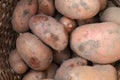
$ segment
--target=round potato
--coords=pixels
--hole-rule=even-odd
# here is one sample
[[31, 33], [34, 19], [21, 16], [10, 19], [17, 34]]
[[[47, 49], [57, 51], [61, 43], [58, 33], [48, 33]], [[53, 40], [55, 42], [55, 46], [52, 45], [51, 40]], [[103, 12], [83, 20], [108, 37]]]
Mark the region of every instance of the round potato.
[[99, 12], [100, 8], [100, 4], [99, 0], [55, 0], [55, 6], [58, 11], [65, 16], [72, 19], [79, 19], [83, 20], [86, 19], [91, 18], [97, 14]]
[[120, 25], [120, 8], [118, 7], [110, 7], [106, 9], [106, 11], [105, 9], [103, 13], [101, 13], [100, 19], [102, 20], [100, 21], [109, 22], [114, 22]]
[[49, 16], [41, 14], [37, 14], [39, 15], [34, 16], [30, 19], [30, 23], [29, 23], [31, 31], [36, 35], [45, 43], [54, 49], [58, 51], [64, 50], [67, 46], [68, 42], [68, 36], [66, 31], [65, 30], [63, 25], [53, 18]]
[[70, 69], [72, 70], [67, 71], [67, 76], [66, 74], [64, 78], [62, 75], [60, 79], [57, 74], [58, 74], [57, 72], [54, 80], [117, 80], [117, 73], [114, 67], [110, 65], [94, 65], [96, 66], [91, 67], [93, 66], [76, 66], [72, 68]]
[[69, 33], [70, 33], [74, 30], [77, 25], [75, 21], [75, 20], [68, 18], [64, 16], [60, 18], [59, 22], [63, 24], [65, 28], [68, 32]]
[[80, 56], [93, 62], [102, 64], [115, 62], [116, 61], [120, 59], [120, 35], [119, 37], [120, 33], [120, 26], [114, 23], [110, 22], [104, 22], [102, 23], [86, 24], [87, 25], [80, 26], [73, 31], [71, 37], [70, 46], [71, 44], [71, 49]]
[[45, 78], [45, 74], [43, 72], [31, 70], [31, 71], [26, 74], [23, 78], [22, 80], [41, 80]]
[[17, 4], [17, 5], [14, 10], [13, 12], [12, 21], [13, 29], [17, 32], [24, 32], [29, 30], [29, 20], [31, 17], [32, 16], [36, 14], [37, 10], [37, 0], [20, 0]]
[[51, 63], [53, 59], [53, 57], [51, 49], [42, 43], [40, 39], [39, 39], [34, 35], [30, 33], [24, 33], [18, 37], [17, 40], [16, 44], [17, 48], [17, 49], [19, 52], [24, 61], [33, 69], [36, 70], [43, 70], [47, 69], [47, 68]]
[[28, 67], [24, 62], [20, 56], [17, 50], [16, 49], [12, 51], [11, 52], [9, 55], [9, 61], [10, 65], [15, 72], [19, 74], [21, 74], [25, 73], [28, 69]]
[[53, 16], [55, 12], [55, 7], [53, 3], [53, 0], [38, 0], [39, 8], [38, 13], [42, 14], [40, 13], [45, 14], [51, 16]]

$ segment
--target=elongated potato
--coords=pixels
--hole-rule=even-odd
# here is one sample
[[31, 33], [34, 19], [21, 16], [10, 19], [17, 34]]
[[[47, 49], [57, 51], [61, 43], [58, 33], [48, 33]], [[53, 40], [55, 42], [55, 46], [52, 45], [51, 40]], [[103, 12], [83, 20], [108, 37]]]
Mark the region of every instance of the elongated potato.
[[79, 19], [83, 20], [86, 19], [91, 18], [97, 14], [99, 12], [100, 8], [100, 4], [99, 0], [55, 0], [55, 6], [58, 11], [59, 12], [65, 16], [70, 18], [73, 19]]
[[77, 28], [72, 32], [71, 39], [70, 43], [71, 45], [72, 50], [78, 54], [80, 56], [84, 58], [94, 62], [103, 64], [107, 63], [111, 63], [116, 61], [120, 59], [120, 48], [119, 50], [120, 46], [120, 26], [114, 23], [110, 22], [102, 22], [104, 23], [100, 23], [90, 24], [84, 25]]
[[61, 64], [66, 60], [70, 59], [71, 55], [70, 50], [71, 49], [67, 48], [65, 50], [58, 52], [60, 51], [54, 51], [53, 54], [53, 61], [58, 64]]
[[59, 22], [63, 24], [65, 28], [68, 32], [69, 33], [70, 33], [75, 29], [77, 25], [75, 21], [75, 20], [68, 18], [64, 16], [60, 18]]
[[32, 70], [26, 74], [23, 78], [22, 80], [41, 80], [45, 78], [45, 74], [43, 72], [39, 71], [36, 71]]
[[110, 22], [114, 22], [120, 25], [120, 8], [118, 7], [109, 7], [111, 8], [107, 8], [101, 15], [101, 18], [100, 16], [101, 21]]
[[16, 49], [12, 51], [11, 52], [9, 55], [9, 61], [10, 65], [15, 72], [19, 74], [21, 74], [25, 73], [28, 69], [28, 67], [24, 62], [20, 56], [17, 50]]
[[58, 76], [58, 73], [56, 73], [56, 75], [54, 79], [55, 80], [117, 80], [117, 73], [114, 67], [110, 65], [94, 65], [96, 66], [91, 67], [93, 66], [76, 66], [72, 68], [71, 69], [71, 70], [67, 71], [68, 74], [64, 76], [66, 77], [62, 77], [62, 75], [60, 79]]
[[49, 67], [46, 69], [45, 74], [46, 72], [46, 77], [48, 78], [52, 78], [50, 79], [54, 78], [55, 75], [58, 68], [58, 65], [53, 63], [51, 63]]
[[83, 66], [87, 65], [87, 61], [86, 60], [79, 57], [75, 57], [77, 58], [74, 58], [64, 61], [62, 65], [61, 63], [61, 65], [58, 69], [55, 76], [55, 80], [68, 80], [70, 79], [66, 79], [67, 74], [69, 74], [69, 71], [73, 68], [77, 66]]
[[54, 0], [38, 0], [39, 8], [39, 9], [38, 13], [47, 14], [45, 15], [53, 16], [55, 12], [55, 7], [53, 1]]
[[65, 30], [63, 25], [58, 22], [58, 21], [51, 17], [46, 15], [41, 14], [34, 16], [30, 19], [30, 24], [29, 22], [30, 28], [34, 34], [38, 36], [42, 41], [54, 49], [58, 51], [64, 50], [67, 46], [68, 42], [68, 36], [66, 31]]
[[40, 39], [39, 39], [34, 35], [30, 33], [24, 33], [18, 37], [17, 40], [16, 44], [17, 48], [17, 49], [19, 52], [24, 61], [33, 69], [36, 70], [43, 70], [47, 69], [47, 67], [51, 64], [53, 57], [51, 49], [42, 43]]
[[31, 17], [32, 16], [36, 14], [37, 10], [37, 0], [20, 0], [17, 4], [17, 5], [14, 10], [12, 18], [12, 22], [13, 28], [16, 32], [24, 32], [29, 30], [29, 26], [28, 23], [29, 25], [29, 20]]

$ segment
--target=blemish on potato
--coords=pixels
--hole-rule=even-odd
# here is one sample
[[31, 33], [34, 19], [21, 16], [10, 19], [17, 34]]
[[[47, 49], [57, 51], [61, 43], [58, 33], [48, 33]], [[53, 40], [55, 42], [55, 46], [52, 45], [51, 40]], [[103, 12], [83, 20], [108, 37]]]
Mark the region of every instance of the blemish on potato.
[[25, 17], [28, 13], [29, 15], [29, 11], [25, 9], [23, 12], [23, 14]]
[[88, 41], [81, 43], [78, 48], [79, 48], [79, 51], [86, 55], [87, 57], [87, 55], [91, 55], [92, 53], [96, 53], [97, 48], [99, 48], [99, 42], [97, 41], [92, 40], [88, 40]]
[[75, 4], [72, 4], [72, 8], [78, 8], [79, 7], [77, 3], [73, 3]]
[[45, 36], [49, 38], [53, 41], [58, 41], [59, 39], [57, 38], [59, 37], [54, 34], [49, 32], [47, 32], [46, 31]]
[[37, 58], [33, 57], [31, 57], [29, 62], [31, 66], [38, 67], [39, 62]]
[[28, 4], [31, 5], [32, 4], [32, 0], [28, 0]]
[[83, 1], [85, 0], [80, 0], [80, 5], [87, 10], [89, 9], [89, 7], [86, 2]]

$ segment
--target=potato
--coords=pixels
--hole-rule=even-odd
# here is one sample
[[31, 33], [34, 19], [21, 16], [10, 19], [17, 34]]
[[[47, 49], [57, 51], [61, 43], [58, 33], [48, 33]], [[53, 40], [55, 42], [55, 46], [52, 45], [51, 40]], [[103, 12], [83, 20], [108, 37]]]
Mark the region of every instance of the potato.
[[21, 58], [17, 50], [15, 49], [16, 50], [12, 50], [9, 55], [9, 63], [12, 68], [16, 73], [21, 74], [25, 73], [28, 69], [28, 67]]
[[71, 57], [70, 49], [68, 48], [65, 49], [65, 50], [58, 52], [60, 51], [54, 51], [53, 54], [54, 52], [53, 57], [53, 61], [58, 64], [64, 63], [63, 62]]
[[57, 73], [54, 80], [117, 80], [117, 73], [114, 67], [110, 65], [94, 65], [96, 66], [91, 67], [93, 66], [76, 66], [72, 68], [72, 69], [67, 72], [68, 73], [64, 78], [62, 75], [60, 79], [57, 74], [59, 73]]
[[114, 23], [110, 22], [105, 22], [101, 23], [87, 24], [86, 25], [80, 26], [73, 31], [71, 35], [71, 39], [70, 43], [71, 49], [75, 52], [80, 56], [93, 62], [102, 64], [115, 62], [116, 61], [120, 59], [120, 36], [119, 38], [120, 32], [120, 26]]
[[65, 28], [68, 32], [69, 33], [73, 31], [77, 25], [75, 21], [75, 20], [68, 18], [64, 16], [60, 18], [59, 22], [63, 24]]
[[17, 32], [24, 32], [29, 30], [29, 26], [28, 23], [29, 25], [29, 20], [31, 17], [32, 16], [36, 14], [37, 10], [37, 0], [20, 0], [17, 4], [17, 5], [14, 10], [13, 13], [12, 17], [12, 21], [13, 29]]
[[79, 57], [75, 57], [77, 58], [74, 58], [64, 61], [62, 65], [61, 63], [60, 69], [59, 67], [58, 69], [54, 78], [56, 79], [54, 80], [68, 80], [70, 79], [65, 79], [65, 78], [71, 69], [76, 66], [82, 66], [87, 65], [87, 61]]
[[88, 19], [94, 16], [99, 12], [100, 8], [100, 4], [99, 0], [55, 0], [55, 6], [58, 11], [59, 12], [65, 16], [72, 19], [80, 19], [81, 20]]
[[57, 68], [58, 70], [58, 65], [57, 65], [53, 63], [51, 63], [49, 67], [46, 69], [45, 74], [46, 72], [46, 77], [49, 78], [54, 78], [54, 77], [56, 73]]
[[51, 49], [42, 43], [40, 39], [39, 39], [34, 35], [30, 33], [26, 32], [28, 33], [24, 33], [17, 38], [17, 42], [16, 43], [17, 49], [19, 52], [24, 61], [33, 69], [36, 70], [43, 70], [47, 69], [47, 68], [51, 63], [53, 59], [53, 57]]
[[120, 8], [118, 7], [109, 7], [111, 8], [107, 8], [101, 15], [101, 18], [100, 16], [101, 21], [110, 22], [114, 22], [120, 25]]
[[39, 8], [39, 9], [38, 13], [47, 14], [45, 15], [53, 16], [55, 12], [55, 7], [53, 3], [53, 0], [38, 0]]
[[49, 16], [41, 14], [37, 14], [39, 15], [34, 16], [30, 19], [30, 23], [29, 23], [31, 31], [36, 35], [45, 43], [54, 49], [58, 51], [64, 50], [67, 46], [68, 42], [68, 36], [66, 31], [65, 30], [63, 25], [53, 18]]
[[45, 78], [45, 74], [43, 72], [39, 71], [32, 70], [26, 74], [23, 78], [22, 80], [41, 80]]
[[109, 0], [99, 0], [100, 2], [100, 10], [104, 10], [106, 8], [107, 4], [107, 1]]

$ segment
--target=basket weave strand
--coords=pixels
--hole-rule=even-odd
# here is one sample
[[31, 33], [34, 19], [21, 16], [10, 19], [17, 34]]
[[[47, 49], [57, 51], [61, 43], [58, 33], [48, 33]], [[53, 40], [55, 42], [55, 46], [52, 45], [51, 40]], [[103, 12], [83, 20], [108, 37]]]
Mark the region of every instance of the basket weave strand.
[[17, 2], [17, 0], [0, 0], [0, 80], [21, 80], [20, 75], [16, 74], [10, 67], [8, 61], [8, 54], [11, 50], [15, 48], [15, 42], [17, 35], [18, 34], [14, 32], [11, 26], [11, 18], [12, 12]]

